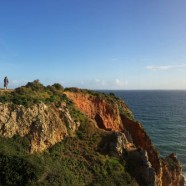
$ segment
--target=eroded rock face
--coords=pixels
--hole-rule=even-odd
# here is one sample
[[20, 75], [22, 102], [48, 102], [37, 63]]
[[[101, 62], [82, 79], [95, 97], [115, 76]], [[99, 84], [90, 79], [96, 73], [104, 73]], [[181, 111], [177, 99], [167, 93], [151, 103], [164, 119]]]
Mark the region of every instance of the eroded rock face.
[[65, 92], [66, 95], [75, 103], [76, 107], [84, 113], [90, 118], [95, 120], [99, 128], [101, 128], [107, 130], [117, 131], [121, 131], [123, 128], [122, 122], [120, 117], [118, 104], [109, 102], [99, 97], [93, 96], [89, 94], [81, 92], [77, 93], [69, 92]]
[[147, 151], [144, 150], [140, 148], [136, 149], [129, 151], [126, 160], [127, 158], [127, 162], [129, 169], [129, 170], [131, 173], [136, 179], [140, 185], [149, 186], [155, 186], [156, 184], [156, 173], [150, 162], [148, 158]]
[[123, 123], [124, 127], [130, 134], [132, 138], [135, 145], [147, 151], [148, 158], [154, 169], [156, 174], [155, 179], [155, 185], [160, 186], [183, 186], [184, 184], [184, 177], [183, 177], [181, 164], [178, 160], [175, 154], [172, 154], [164, 159], [160, 158], [159, 154], [158, 153], [154, 147], [152, 142], [140, 123], [129, 119], [124, 116], [121, 116]]
[[121, 156], [126, 152], [128, 152], [132, 150], [136, 149], [136, 148], [133, 143], [130, 137], [126, 135], [129, 135], [123, 132], [116, 132], [111, 135], [114, 135], [112, 141], [109, 142], [109, 147], [111, 151], [113, 151], [117, 152], [118, 155]]
[[149, 161], [151, 162], [152, 166], [154, 169], [156, 173], [156, 184], [158, 185], [162, 185], [162, 178], [161, 180], [162, 174], [162, 169], [161, 160], [159, 156], [157, 151], [155, 149], [149, 137], [140, 123], [137, 122], [129, 119], [124, 116], [121, 116], [123, 123], [124, 126], [127, 131], [129, 131], [129, 132], [132, 137], [133, 141], [137, 148], [138, 147], [139, 147], [147, 151]]
[[[110, 145], [113, 146], [120, 156], [126, 150], [128, 154], [128, 162], [132, 162], [136, 161], [136, 165], [139, 161], [141, 163], [136, 170], [140, 170], [137, 172], [134, 171], [134, 175], [141, 185], [154, 186], [184, 186], [184, 178], [182, 174], [182, 170], [181, 165], [177, 158], [172, 156], [165, 159], [160, 158], [158, 153], [154, 147], [149, 137], [145, 131], [140, 123], [128, 117], [124, 114], [119, 111], [119, 106], [122, 106], [124, 112], [130, 112], [126, 105], [123, 103], [119, 103], [120, 105], [116, 103], [112, 103], [86, 93], [80, 92], [66, 92], [66, 95], [74, 102], [78, 109], [79, 109], [89, 117], [93, 119], [97, 122], [97, 127], [107, 130], [115, 131], [117, 135], [115, 142]], [[170, 158], [176, 166], [172, 167], [170, 163]]]
[[[29, 108], [20, 105], [6, 104], [0, 104], [0, 135], [6, 137], [11, 137], [15, 135], [25, 136], [29, 136], [31, 146], [30, 147], [30, 152], [41, 152], [51, 146], [60, 141], [65, 137], [69, 135], [69, 130], [74, 131], [78, 128], [78, 124], [74, 122], [69, 113], [68, 109], [64, 106], [60, 108], [57, 108], [53, 106], [48, 106], [44, 104], [36, 104]], [[68, 120], [68, 127], [66, 125]]]
[[167, 185], [172, 186], [177, 185], [175, 186], [180, 186], [184, 185], [184, 177], [182, 176], [182, 172], [181, 165], [176, 156], [177, 155], [173, 153], [169, 155], [169, 156], [162, 160], [163, 172], [162, 181], [162, 185]]

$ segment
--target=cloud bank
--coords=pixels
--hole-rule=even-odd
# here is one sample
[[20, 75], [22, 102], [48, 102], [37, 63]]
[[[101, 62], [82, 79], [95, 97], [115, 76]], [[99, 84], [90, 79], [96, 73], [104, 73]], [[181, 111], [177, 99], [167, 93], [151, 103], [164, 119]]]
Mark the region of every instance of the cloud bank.
[[165, 70], [176, 69], [185, 68], [186, 66], [186, 64], [181, 64], [183, 65], [167, 65], [153, 66], [146, 66], [146, 69], [149, 70]]
[[94, 79], [91, 84], [92, 87], [96, 89], [123, 89], [127, 87], [128, 83], [128, 81], [126, 80], [121, 80], [117, 78], [116, 79], [110, 80], [98, 79]]

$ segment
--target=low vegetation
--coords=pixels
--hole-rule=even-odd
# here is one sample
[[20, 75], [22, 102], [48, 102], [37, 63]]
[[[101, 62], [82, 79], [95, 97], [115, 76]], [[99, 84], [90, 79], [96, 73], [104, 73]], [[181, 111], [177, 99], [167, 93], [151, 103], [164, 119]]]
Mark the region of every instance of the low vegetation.
[[[23, 105], [27, 107], [37, 103], [54, 104], [57, 108], [64, 101], [69, 111], [74, 120], [81, 123], [79, 129], [73, 137], [68, 137], [63, 140], [44, 152], [31, 154], [29, 152], [30, 147], [29, 140], [29, 136], [22, 137], [18, 136], [14, 136], [13, 138], [8, 138], [0, 137], [0, 185], [11, 185], [15, 186], [19, 185], [24, 186], [60, 186], [82, 186], [86, 185], [95, 186], [125, 186], [129, 185], [133, 186], [137, 185], [136, 181], [129, 175], [126, 169], [124, 160], [108, 152], [104, 153], [100, 150], [101, 145], [106, 135], [109, 135], [109, 132], [104, 132], [96, 128], [94, 124], [88, 118], [75, 108], [72, 102], [68, 99], [64, 93], [64, 88], [59, 84], [53, 84], [55, 85], [44, 87], [37, 79], [33, 82], [31, 82], [26, 85], [16, 89], [12, 92], [4, 91], [0, 92], [0, 102], [5, 103], [10, 102], [14, 104]], [[107, 99], [116, 99], [114, 95], [109, 96], [101, 93], [99, 96], [103, 96]], [[97, 95], [97, 92], [91, 92], [92, 95]]]
[[11, 102], [15, 104], [22, 105], [29, 107], [30, 106], [33, 104], [42, 102], [48, 104], [48, 103], [52, 103], [56, 104], [56, 107], [62, 101], [63, 101], [67, 99], [65, 95], [66, 94], [63, 94], [64, 89], [61, 85], [57, 83], [51, 86], [48, 86], [46, 87], [39, 82], [39, 80], [35, 80], [35, 81], [27, 83], [26, 85], [15, 89], [15, 91], [11, 92], [4, 91], [0, 92], [0, 102], [4, 103], [9, 102]]
[[85, 185], [96, 186], [113, 186], [138, 185], [133, 178], [127, 173], [124, 160], [118, 158], [109, 154], [102, 154], [99, 150], [99, 145], [101, 142], [104, 135], [101, 131], [96, 132], [94, 126], [88, 119], [84, 119], [84, 122], [77, 132], [76, 137], [69, 137], [54, 146], [41, 154], [29, 154], [29, 145], [27, 137], [22, 138], [17, 135], [10, 139], [1, 137], [0, 142], [0, 176], [1, 184], [6, 185], [38, 185], [38, 186], [42, 185], [81, 186]]

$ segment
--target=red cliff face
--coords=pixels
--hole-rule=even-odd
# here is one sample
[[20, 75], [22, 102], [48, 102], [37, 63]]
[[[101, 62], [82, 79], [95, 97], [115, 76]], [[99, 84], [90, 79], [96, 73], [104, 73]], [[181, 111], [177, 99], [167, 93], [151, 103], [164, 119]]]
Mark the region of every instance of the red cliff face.
[[145, 131], [140, 123], [134, 121], [129, 119], [124, 116], [121, 116], [124, 127], [130, 133], [134, 143], [137, 147], [141, 147], [141, 148], [146, 150], [148, 155], [149, 161], [151, 162], [152, 166], [155, 170], [157, 177], [156, 176], [157, 183], [160, 183], [159, 185], [161, 185], [161, 179], [160, 178], [162, 174], [161, 165], [161, 161], [159, 156], [156, 150], [155, 150], [153, 145], [149, 137]]
[[[120, 100], [109, 100], [83, 91], [69, 92], [71, 91], [65, 93], [75, 104], [77, 108], [85, 114], [92, 119], [96, 121], [98, 127], [103, 129], [112, 131], [121, 132], [128, 131], [132, 139], [134, 145], [137, 149], [139, 147], [147, 152], [147, 158], [145, 157], [150, 163], [150, 167], [152, 166], [155, 172], [155, 177], [152, 176], [153, 181], [151, 181], [145, 185], [152, 185], [165, 186], [184, 186], [184, 179], [182, 175], [182, 171], [181, 166], [176, 157], [168, 157], [164, 159], [160, 158], [158, 153], [155, 149], [149, 137], [145, 131], [140, 123], [135, 121], [128, 116], [132, 116], [131, 112], [125, 104], [125, 103]], [[136, 152], [139, 153], [136, 150], [133, 154], [134, 149], [131, 149], [131, 155], [137, 157]], [[146, 178], [148, 174], [144, 174], [144, 181]], [[135, 175], [137, 179], [141, 175]], [[140, 185], [144, 185], [142, 182]], [[143, 174], [142, 172], [139, 174]]]
[[93, 96], [89, 94], [81, 92], [81, 93], [66, 92], [66, 95], [75, 103], [76, 107], [84, 113], [90, 118], [95, 120], [99, 128], [101, 128], [107, 130], [117, 131], [121, 131], [123, 128], [122, 122], [120, 117], [118, 105], [115, 103], [109, 103], [105, 100], [101, 98]]

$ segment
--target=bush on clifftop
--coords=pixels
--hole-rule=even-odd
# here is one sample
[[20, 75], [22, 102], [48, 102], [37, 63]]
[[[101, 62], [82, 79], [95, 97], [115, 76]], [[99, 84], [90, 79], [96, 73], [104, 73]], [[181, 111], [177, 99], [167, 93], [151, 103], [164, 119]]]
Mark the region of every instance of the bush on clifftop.
[[45, 86], [40, 83], [39, 80], [36, 80], [32, 82], [28, 82], [26, 85], [15, 89], [15, 91], [11, 92], [0, 92], [0, 102], [4, 103], [9, 102], [11, 102], [15, 104], [27, 106], [31, 106], [32, 104], [44, 102], [42, 103], [53, 103], [57, 105], [57, 104], [65, 99], [67, 99], [65, 95], [63, 93], [64, 89], [63, 86], [57, 83], [53, 84], [55, 85], [45, 87]]

